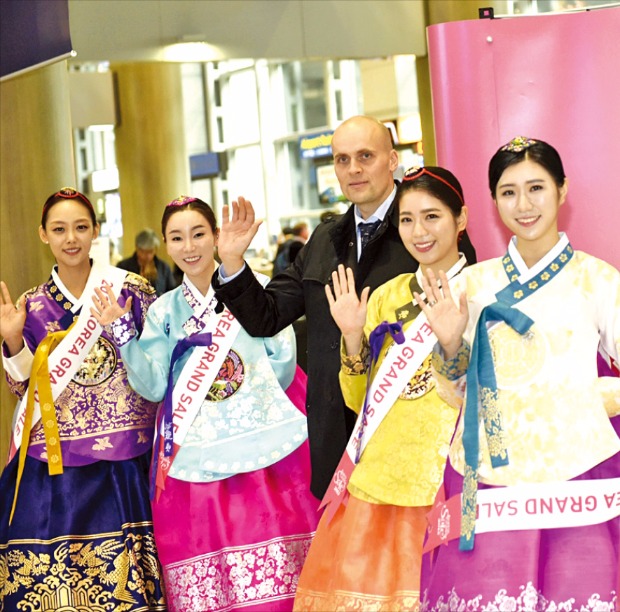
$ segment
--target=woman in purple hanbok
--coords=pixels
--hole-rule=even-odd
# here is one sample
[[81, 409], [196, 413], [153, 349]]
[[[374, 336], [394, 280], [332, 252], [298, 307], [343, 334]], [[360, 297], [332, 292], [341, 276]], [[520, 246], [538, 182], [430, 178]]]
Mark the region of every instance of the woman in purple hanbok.
[[106, 265], [97, 265], [88, 256], [99, 229], [94, 209], [85, 195], [66, 187], [48, 198], [44, 205], [39, 235], [57, 260], [49, 281], [24, 293], [14, 305], [6, 284], [1, 282], [0, 319], [4, 370], [11, 390], [20, 398], [13, 423], [10, 459], [0, 478], [0, 610], [67, 610], [118, 611], [166, 610], [148, 495], [148, 469], [157, 404], [141, 397], [128, 386], [124, 363], [108, 331], [100, 326], [89, 311], [95, 288], [106, 285], [123, 300], [131, 299], [133, 316], [140, 331], [155, 290], [141, 277]]
[[443, 291], [432, 274], [422, 286], [432, 302], [419, 302], [438, 338], [441, 349], [434, 356], [439, 385], [446, 391], [465, 389], [464, 405], [452, 443], [444, 476], [444, 487], [429, 517], [422, 576], [423, 602], [427, 610], [592, 610], [613, 612], [618, 609], [620, 534], [620, 440], [617, 433], [620, 416], [620, 378], [598, 378], [597, 352], [618, 363], [620, 352], [620, 272], [605, 262], [573, 248], [565, 234], [558, 231], [558, 213], [566, 198], [568, 184], [558, 151], [542, 141], [518, 137], [497, 151], [489, 165], [489, 185], [501, 219], [514, 235], [504, 256], [465, 269], [465, 292], [454, 301], [442, 274]]

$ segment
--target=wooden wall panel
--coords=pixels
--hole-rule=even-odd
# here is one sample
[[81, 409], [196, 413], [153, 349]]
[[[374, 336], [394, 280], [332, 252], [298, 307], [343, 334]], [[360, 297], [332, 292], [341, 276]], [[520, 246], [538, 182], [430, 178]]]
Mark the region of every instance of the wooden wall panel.
[[[49, 249], [39, 240], [38, 229], [42, 206], [48, 196], [62, 186], [73, 185], [75, 180], [72, 148], [67, 70], [66, 62], [61, 62], [0, 83], [0, 279], [6, 282], [15, 301], [23, 291], [46, 280], [54, 262]], [[0, 388], [0, 465], [5, 461], [10, 436], [10, 427], [16, 399], [9, 392], [6, 382], [2, 381]]]

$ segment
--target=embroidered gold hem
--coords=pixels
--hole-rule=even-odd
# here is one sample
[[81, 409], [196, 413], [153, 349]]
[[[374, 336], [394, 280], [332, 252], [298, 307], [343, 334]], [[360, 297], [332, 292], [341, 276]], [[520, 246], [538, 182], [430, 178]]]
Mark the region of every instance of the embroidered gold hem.
[[6, 606], [25, 612], [110, 612], [163, 611], [167, 609], [164, 599], [162, 575], [150, 522], [125, 525], [122, 531], [85, 536], [67, 536], [46, 540], [15, 540], [0, 546], [0, 612], [4, 612]]

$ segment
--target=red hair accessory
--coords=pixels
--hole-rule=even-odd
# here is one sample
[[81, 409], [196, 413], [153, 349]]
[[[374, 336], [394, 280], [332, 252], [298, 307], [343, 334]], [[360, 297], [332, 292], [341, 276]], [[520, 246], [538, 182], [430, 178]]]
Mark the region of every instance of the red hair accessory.
[[48, 198], [44, 204], [42, 212], [42, 220], [45, 219], [46, 214], [51, 205], [61, 200], [68, 199], [68, 200], [77, 199], [91, 211], [93, 217], [96, 218], [96, 214], [93, 206], [89, 199], [83, 194], [71, 187], [64, 187]]
[[441, 182], [454, 191], [463, 205], [464, 205], [463, 197], [456, 187], [443, 178], [435, 174], [424, 167], [413, 167], [404, 172], [403, 182], [415, 181], [416, 180], [425, 174]]

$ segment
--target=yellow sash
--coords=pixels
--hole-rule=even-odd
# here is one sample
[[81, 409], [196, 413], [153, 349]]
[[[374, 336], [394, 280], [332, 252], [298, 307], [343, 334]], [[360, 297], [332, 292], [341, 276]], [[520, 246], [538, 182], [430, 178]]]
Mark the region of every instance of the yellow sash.
[[58, 424], [51, 387], [48, 366], [48, 357], [55, 348], [69, 332], [73, 326], [73, 324], [66, 330], [49, 333], [41, 342], [35, 351], [28, 392], [24, 424], [24, 430], [20, 450], [14, 498], [9, 520], [11, 524], [16, 505], [19, 485], [23, 474], [30, 437], [34, 407], [34, 399], [35, 389], [38, 389], [41, 412], [41, 421], [44, 429], [49, 475], [63, 474], [63, 465]]

